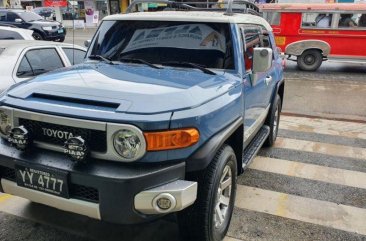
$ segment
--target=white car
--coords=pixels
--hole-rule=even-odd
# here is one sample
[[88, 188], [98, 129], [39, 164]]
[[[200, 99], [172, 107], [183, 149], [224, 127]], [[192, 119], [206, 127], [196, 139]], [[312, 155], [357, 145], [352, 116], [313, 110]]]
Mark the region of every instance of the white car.
[[10, 26], [0, 26], [0, 40], [17, 40], [15, 39], [21, 40], [19, 39], [28, 40], [34, 40], [33, 35], [32, 37], [33, 31], [33, 30], [24, 29]]
[[31, 78], [37, 75], [56, 69], [69, 66], [83, 62], [85, 56], [86, 48], [70, 44], [44, 41], [24, 40], [2, 40], [0, 43], [0, 93], [11, 85]]

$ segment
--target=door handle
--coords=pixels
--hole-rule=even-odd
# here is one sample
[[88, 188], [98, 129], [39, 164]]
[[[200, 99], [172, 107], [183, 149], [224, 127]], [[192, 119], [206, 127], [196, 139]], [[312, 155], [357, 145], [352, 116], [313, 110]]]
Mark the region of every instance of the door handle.
[[268, 76], [265, 78], [265, 82], [267, 86], [269, 85], [272, 80], [272, 76]]

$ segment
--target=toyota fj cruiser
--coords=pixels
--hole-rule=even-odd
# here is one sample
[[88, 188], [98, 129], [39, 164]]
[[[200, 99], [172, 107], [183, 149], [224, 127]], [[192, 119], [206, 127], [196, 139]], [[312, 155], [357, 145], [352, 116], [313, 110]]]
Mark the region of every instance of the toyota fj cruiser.
[[262, 18], [257, 16], [256, 6], [246, 2], [222, 3], [203, 9], [197, 5], [160, 0], [155, 10], [144, 0], [137, 0], [130, 6], [128, 14], [108, 16], [104, 19], [92, 40], [84, 63], [45, 74], [15, 85], [0, 95], [0, 174], [2, 191], [63, 210], [114, 223], [131, 224], [155, 219], [169, 213], [176, 213], [183, 237], [189, 240], [216, 241], [223, 239], [228, 229], [234, 206], [237, 176], [242, 174], [263, 144], [271, 146], [276, 140], [284, 88], [282, 60], [276, 48], [270, 25]]

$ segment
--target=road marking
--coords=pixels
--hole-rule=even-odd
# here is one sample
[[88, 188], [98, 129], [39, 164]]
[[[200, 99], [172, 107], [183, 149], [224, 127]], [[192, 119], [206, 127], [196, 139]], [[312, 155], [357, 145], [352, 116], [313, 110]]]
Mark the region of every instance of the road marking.
[[366, 125], [361, 123], [348, 122], [342, 121], [338, 121], [322, 119], [317, 119], [301, 117], [285, 116], [281, 116], [280, 127], [282, 129], [302, 132], [306, 132], [322, 134], [329, 135], [341, 136], [345, 137], [352, 138], [366, 139]]
[[257, 156], [248, 168], [268, 172], [295, 177], [308, 179], [353, 187], [366, 189], [366, 173], [346, 170], [304, 163], [279, 159], [264, 157]]
[[239, 208], [270, 214], [281, 217], [300, 221], [324, 226], [355, 233], [366, 235], [366, 227], [365, 223], [366, 217], [366, 210], [359, 208], [343, 205], [338, 205], [335, 203], [296, 196], [247, 186], [238, 185], [236, 202], [235, 205]]
[[274, 147], [278, 148], [282, 148], [300, 151], [310, 152], [329, 155], [336, 156], [366, 160], [366, 148], [360, 148], [340, 145], [317, 142], [314, 142], [301, 140], [284, 138], [278, 137], [274, 146]]

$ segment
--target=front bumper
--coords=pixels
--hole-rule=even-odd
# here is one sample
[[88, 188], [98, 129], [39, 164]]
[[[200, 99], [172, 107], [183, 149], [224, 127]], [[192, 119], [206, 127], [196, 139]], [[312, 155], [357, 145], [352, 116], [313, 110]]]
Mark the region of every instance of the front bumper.
[[[55, 30], [48, 31], [44, 30], [45, 39], [48, 40], [53, 40], [64, 39], [66, 35], [66, 28], [62, 27], [62, 28]], [[60, 29], [62, 32], [61, 34], [59, 31]]]
[[[17, 151], [0, 137], [0, 177], [1, 183], [0, 187], [4, 192], [22, 197], [63, 210], [114, 223], [127, 224], [140, 223], [154, 219], [165, 213], [179, 211], [190, 205], [195, 201], [197, 193], [197, 183], [184, 181], [185, 173], [185, 162], [179, 162], [168, 164], [124, 164], [92, 159], [85, 164], [75, 163], [68, 159], [62, 154], [41, 149], [33, 149], [27, 152]], [[64, 198], [17, 186], [15, 179], [15, 165], [18, 161], [31, 165], [52, 168], [68, 172], [68, 183], [70, 195], [69, 199]], [[172, 208], [164, 210], [157, 209], [156, 200], [160, 197], [175, 197], [172, 201]]]

